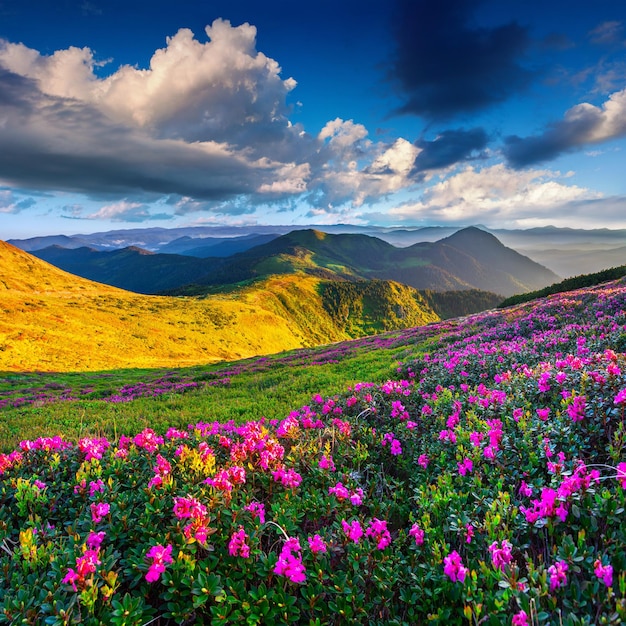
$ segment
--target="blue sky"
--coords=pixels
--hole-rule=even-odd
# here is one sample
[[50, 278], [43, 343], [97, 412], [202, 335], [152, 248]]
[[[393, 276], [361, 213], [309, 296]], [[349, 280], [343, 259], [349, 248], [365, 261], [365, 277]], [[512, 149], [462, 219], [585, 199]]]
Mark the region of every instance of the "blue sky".
[[110, 0], [0, 0], [0, 235], [3, 239], [60, 233], [73, 234], [122, 228], [239, 224], [326, 224], [343, 223], [409, 226], [483, 224], [490, 227], [523, 228], [548, 225], [588, 228], [626, 228], [626, 4], [621, 0], [570, 1], [502, 0], [317, 0], [312, 4], [281, 0], [132, 1]]

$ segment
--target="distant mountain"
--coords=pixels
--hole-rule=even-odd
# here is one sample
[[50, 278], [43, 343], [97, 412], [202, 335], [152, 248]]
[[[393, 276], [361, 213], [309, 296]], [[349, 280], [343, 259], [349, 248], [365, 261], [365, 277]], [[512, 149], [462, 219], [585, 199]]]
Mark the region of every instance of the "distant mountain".
[[261, 235], [254, 234], [236, 237], [215, 238], [209, 237], [202, 238], [184, 237], [175, 240], [158, 248], [159, 253], [178, 254], [203, 258], [210, 257], [216, 257], [221, 258], [230, 256], [268, 242], [278, 237], [278, 234], [273, 233]]
[[[251, 226], [203, 226], [166, 229], [162, 228], [143, 228], [119, 230], [70, 236], [60, 235], [45, 236], [26, 239], [11, 239], [7, 242], [26, 251], [38, 250], [54, 245], [70, 248], [89, 247], [103, 251], [108, 251], [135, 246], [155, 252], [182, 254], [189, 254], [189, 250], [211, 246], [215, 243], [238, 239], [243, 242], [246, 238], [264, 237], [268, 240], [295, 230], [316, 229], [320, 227], [303, 225], [296, 227], [292, 225], [264, 226], [255, 225]], [[346, 224], [324, 225], [323, 231], [333, 234], [363, 234], [377, 237], [398, 246], [406, 246], [425, 241], [436, 241], [457, 231], [460, 227], [442, 227], [438, 226], [400, 229], [374, 226], [358, 226]], [[253, 245], [265, 242], [260, 240]]]
[[40, 250], [32, 251], [33, 255], [66, 271], [90, 280], [115, 286], [135, 293], [151, 294], [174, 289], [185, 283], [193, 282], [198, 276], [203, 276], [212, 271], [217, 261], [188, 256], [169, 254], [158, 254], [134, 247], [105, 252], [86, 247], [74, 249], [62, 248], [58, 246], [53, 246]]
[[33, 252], [36, 256], [83, 277], [142, 293], [158, 293], [162, 292], [195, 294], [204, 293], [210, 288], [230, 286], [279, 274], [302, 273], [330, 280], [392, 280], [420, 290], [444, 291], [477, 289], [499, 294], [504, 297], [541, 288], [558, 280], [557, 275], [500, 243], [492, 234], [471, 226], [436, 242], [426, 242], [403, 248], [397, 248], [379, 238], [358, 234], [330, 234], [311, 229], [294, 231], [226, 258], [197, 258], [180, 255], [152, 253], [135, 247], [106, 252], [83, 248], [71, 250], [53, 247]]

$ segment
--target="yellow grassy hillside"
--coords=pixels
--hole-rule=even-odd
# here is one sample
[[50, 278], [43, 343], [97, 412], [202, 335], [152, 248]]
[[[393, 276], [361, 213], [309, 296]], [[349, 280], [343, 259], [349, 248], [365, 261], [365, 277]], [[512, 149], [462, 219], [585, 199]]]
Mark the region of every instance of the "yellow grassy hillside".
[[261, 288], [205, 298], [147, 296], [135, 294], [80, 278], [62, 271], [4, 242], [0, 242], [0, 371], [78, 371], [136, 367], [170, 367], [237, 359], [348, 338], [343, 332], [338, 331], [314, 301], [316, 279], [290, 277], [284, 280], [268, 281]]

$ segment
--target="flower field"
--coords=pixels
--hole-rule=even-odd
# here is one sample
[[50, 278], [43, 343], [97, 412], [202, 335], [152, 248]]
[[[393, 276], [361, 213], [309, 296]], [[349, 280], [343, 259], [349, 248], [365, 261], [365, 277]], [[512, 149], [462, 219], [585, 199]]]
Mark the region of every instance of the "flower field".
[[[626, 624], [626, 354], [626, 282], [619, 281], [598, 287], [566, 293], [507, 309], [416, 329], [388, 340], [410, 347], [389, 381], [362, 381], [335, 395], [313, 394], [309, 402], [276, 419], [251, 414], [248, 421], [215, 421], [211, 414], [184, 427], [149, 428], [116, 437], [85, 436], [73, 441], [53, 433], [19, 443], [15, 450], [0, 454], [0, 622], [31, 624], [477, 624]], [[232, 370], [196, 385], [177, 379], [167, 393], [203, 394], [213, 380], [223, 391], [240, 372]], [[134, 393], [157, 401], [147, 382], [101, 398], [103, 404], [129, 404]], [[312, 362], [342, 361], [343, 344], [315, 354]], [[75, 389], [46, 401], [72, 404], [82, 393]]]

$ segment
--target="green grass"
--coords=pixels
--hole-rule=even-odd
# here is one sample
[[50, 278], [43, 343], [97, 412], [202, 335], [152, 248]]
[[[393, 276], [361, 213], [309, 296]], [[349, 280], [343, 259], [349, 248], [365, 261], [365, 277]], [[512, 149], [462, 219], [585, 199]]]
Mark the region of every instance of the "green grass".
[[[342, 392], [358, 382], [382, 382], [392, 376], [396, 364], [420, 349], [410, 342], [383, 348], [374, 338], [314, 349], [290, 351], [259, 360], [251, 359], [223, 364], [176, 369], [134, 369], [79, 373], [8, 374], [0, 379], [0, 395], [9, 393], [15, 398], [35, 393], [46, 385], [56, 387], [55, 391], [70, 389], [75, 397], [85, 390], [93, 390], [83, 399], [67, 401], [43, 402], [17, 407], [5, 406], [0, 424], [0, 451], [8, 451], [15, 448], [22, 439], [59, 435], [74, 440], [86, 436], [116, 437], [122, 434], [130, 434], [147, 427], [160, 431], [170, 426], [186, 428], [189, 423], [233, 420], [239, 423], [256, 418], [283, 419], [293, 409], [310, 403], [314, 394], [331, 395]], [[142, 397], [123, 403], [106, 402], [102, 398], [116, 393], [121, 387], [154, 381], [168, 375], [186, 381], [205, 383], [239, 368], [243, 371], [231, 377], [230, 386], [206, 386], [181, 393], [169, 393], [154, 397]], [[330, 350], [340, 350], [339, 362], [310, 365], [311, 361], [324, 356]], [[260, 371], [249, 371], [253, 364]]]

